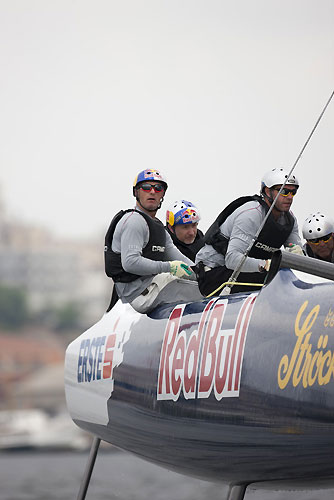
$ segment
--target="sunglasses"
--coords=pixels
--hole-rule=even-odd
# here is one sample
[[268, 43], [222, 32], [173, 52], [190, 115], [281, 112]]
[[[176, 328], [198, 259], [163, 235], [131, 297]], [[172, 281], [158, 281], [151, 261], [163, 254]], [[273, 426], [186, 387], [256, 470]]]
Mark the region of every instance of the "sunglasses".
[[[283, 196], [287, 197], [290, 193], [293, 196], [295, 196], [297, 192], [297, 189], [293, 189], [283, 188], [280, 194]], [[273, 187], [272, 189], [279, 191], [281, 189], [278, 187]]]
[[308, 239], [307, 242], [310, 243], [317, 245], [322, 241], [325, 243], [329, 241], [331, 239], [332, 235], [332, 233], [330, 233], [326, 235], [325, 236], [313, 239]]
[[149, 192], [153, 189], [155, 193], [159, 193], [163, 191], [164, 191], [164, 186], [161, 184], [157, 184], [143, 183], [138, 187], [141, 189], [145, 192]]

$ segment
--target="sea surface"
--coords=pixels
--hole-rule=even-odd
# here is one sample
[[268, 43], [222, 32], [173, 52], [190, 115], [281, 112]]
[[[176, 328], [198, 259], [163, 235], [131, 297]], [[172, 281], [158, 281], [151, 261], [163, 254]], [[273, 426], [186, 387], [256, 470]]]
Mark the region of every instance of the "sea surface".
[[[216, 500], [225, 500], [228, 490], [226, 486], [195, 479], [174, 473], [144, 461], [128, 453], [117, 451], [100, 450], [96, 461], [87, 495], [86, 500]], [[88, 453], [62, 452], [44, 453], [34, 452], [0, 453], [0, 500], [45, 500], [76, 499], [79, 491], [80, 485], [87, 462]], [[246, 491], [245, 500], [334, 500], [334, 488], [320, 491], [270, 491], [256, 490], [251, 487]]]

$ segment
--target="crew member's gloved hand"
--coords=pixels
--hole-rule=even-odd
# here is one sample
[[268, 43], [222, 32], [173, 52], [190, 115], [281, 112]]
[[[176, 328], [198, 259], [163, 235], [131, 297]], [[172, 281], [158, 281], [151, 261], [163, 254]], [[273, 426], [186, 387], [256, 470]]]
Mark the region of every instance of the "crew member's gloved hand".
[[170, 264], [170, 270], [171, 274], [179, 278], [187, 276], [190, 276], [192, 273], [192, 271], [188, 265], [181, 261], [171, 261]]
[[271, 264], [271, 259], [269, 259], [265, 260], [260, 266], [259, 264], [259, 270], [260, 272], [264, 272], [264, 271], [268, 272]]
[[286, 248], [286, 250], [292, 253], [299, 255], [305, 255], [300, 245], [295, 244], [291, 243], [290, 242]]

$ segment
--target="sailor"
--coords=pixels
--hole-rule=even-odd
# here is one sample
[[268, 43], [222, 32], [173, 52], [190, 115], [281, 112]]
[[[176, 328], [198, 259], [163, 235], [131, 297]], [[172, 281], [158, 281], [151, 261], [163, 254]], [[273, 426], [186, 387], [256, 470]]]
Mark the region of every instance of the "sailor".
[[256, 195], [241, 197], [231, 203], [222, 211], [206, 233], [204, 246], [198, 253], [195, 260], [198, 265], [198, 282], [201, 293], [206, 296], [219, 294], [222, 290], [216, 291], [223, 283], [228, 282], [233, 270], [237, 269], [248, 248], [260, 227], [269, 209], [283, 184], [286, 183], [273, 208], [265, 224], [253, 245], [242, 267], [237, 282], [250, 284], [249, 286], [239, 285], [234, 285], [231, 290], [232, 293], [249, 290], [258, 289], [253, 283], [264, 283], [272, 254], [283, 245], [291, 251], [302, 254], [302, 243], [298, 233], [298, 227], [296, 219], [290, 210], [293, 199], [300, 185], [295, 175], [289, 177], [287, 172], [281, 168], [275, 168], [264, 174], [261, 183], [260, 196]]
[[173, 203], [169, 210], [166, 211], [166, 228], [175, 246], [181, 251], [183, 255], [187, 256], [191, 261], [195, 261], [195, 257], [200, 248], [204, 245], [204, 236], [201, 230], [198, 229], [198, 224], [201, 218], [197, 207], [191, 202], [184, 200], [180, 200]]
[[322, 212], [317, 212], [309, 215], [304, 221], [302, 229], [303, 236], [306, 240], [304, 248], [306, 255], [322, 260], [333, 263], [334, 261], [334, 241], [333, 237], [334, 229], [334, 224], [333, 220]]
[[113, 279], [118, 297], [125, 303], [130, 303], [136, 311], [143, 313], [150, 311], [160, 303], [189, 302], [202, 299], [195, 276], [190, 267], [195, 264], [180, 252], [173, 244], [161, 221], [156, 218], [156, 212], [161, 206], [167, 187], [167, 181], [163, 174], [157, 170], [147, 169], [140, 172], [136, 177], [133, 184], [133, 194], [137, 200], [135, 208], [121, 211], [113, 218], [105, 238], [105, 270], [107, 275]]

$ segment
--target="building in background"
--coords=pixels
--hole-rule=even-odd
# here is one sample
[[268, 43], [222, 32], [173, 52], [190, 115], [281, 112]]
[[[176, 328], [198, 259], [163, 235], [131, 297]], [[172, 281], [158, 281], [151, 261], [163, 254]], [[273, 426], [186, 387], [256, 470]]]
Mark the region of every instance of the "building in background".
[[[23, 292], [28, 311], [27, 321], [15, 329], [4, 325], [4, 317], [9, 308], [5, 298], [2, 304], [0, 323], [0, 411], [25, 411], [30, 408], [53, 414], [65, 411], [64, 381], [64, 354], [68, 342], [98, 321], [104, 313], [108, 305], [112, 284], [104, 272], [103, 251], [104, 237], [88, 240], [64, 240], [56, 237], [50, 230], [13, 219], [7, 215], [0, 189], [0, 291], [13, 290]], [[74, 306], [78, 321], [72, 329], [61, 331], [55, 321], [55, 311], [69, 311]], [[18, 316], [18, 301], [14, 300], [12, 319]]]
[[19, 221], [10, 220], [6, 215], [4, 204], [0, 194], [0, 284], [8, 285], [25, 290], [28, 299], [29, 307], [36, 312], [73, 303], [79, 308], [83, 326], [89, 326], [97, 321], [103, 314], [107, 307], [111, 288], [111, 281], [104, 275], [103, 250], [103, 237], [90, 240], [62, 240], [56, 237], [47, 229], [26, 224]]
[[[64, 349], [60, 341], [55, 338], [48, 335], [37, 338], [24, 337], [16, 335], [4, 334], [0, 334], [0, 411], [6, 409], [18, 409], [34, 407], [39, 407], [45, 409], [53, 409], [64, 406], [63, 368], [64, 362]], [[41, 403], [41, 398], [37, 399], [35, 386], [33, 392], [29, 385], [32, 377], [36, 378], [47, 387], [47, 398]], [[54, 375], [50, 376], [44, 376], [46, 368]]]

